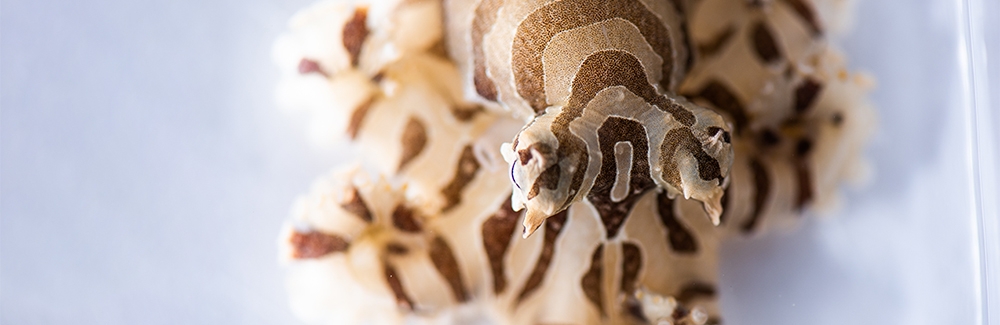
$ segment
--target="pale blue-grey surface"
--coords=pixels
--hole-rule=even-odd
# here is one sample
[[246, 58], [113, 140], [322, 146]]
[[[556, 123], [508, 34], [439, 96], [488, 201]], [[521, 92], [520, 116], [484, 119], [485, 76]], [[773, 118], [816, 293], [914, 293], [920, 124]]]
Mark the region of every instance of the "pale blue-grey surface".
[[[0, 322], [7, 324], [294, 324], [285, 299], [275, 240], [294, 196], [307, 190], [310, 180], [344, 158], [306, 144], [302, 118], [277, 111], [272, 96], [277, 74], [270, 61], [271, 44], [295, 10], [309, 3], [305, 0], [153, 1], [99, 0], [94, 1], [4, 0], [0, 6], [0, 235]], [[856, 28], [843, 40], [853, 68], [869, 69], [880, 81], [874, 97], [879, 108], [880, 126], [870, 150], [876, 174], [868, 188], [847, 193], [847, 205], [839, 214], [822, 220], [808, 219], [798, 231], [728, 244], [723, 253], [721, 291], [728, 324], [971, 324], [977, 317], [975, 221], [971, 218], [965, 107], [958, 39], [959, 17], [954, 1], [871, 0], [860, 4]]]
[[308, 148], [299, 129], [303, 123], [276, 111], [272, 94], [277, 75], [270, 58], [271, 45], [292, 13], [308, 1], [139, 1], [117, 0], [77, 1], [3, 0], [2, 5], [2, 99], [2, 154], [0, 249], [0, 321], [4, 324], [283, 324], [294, 322], [284, 295], [281, 270], [277, 266], [276, 235], [294, 197], [332, 164], [335, 156]]

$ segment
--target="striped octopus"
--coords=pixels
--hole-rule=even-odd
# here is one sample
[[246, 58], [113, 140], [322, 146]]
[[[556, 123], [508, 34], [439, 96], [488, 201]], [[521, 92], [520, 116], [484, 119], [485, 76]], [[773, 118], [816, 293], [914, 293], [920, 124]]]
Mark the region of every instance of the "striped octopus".
[[279, 106], [309, 113], [309, 131], [320, 144], [344, 140], [359, 153], [357, 163], [336, 168], [296, 202], [279, 243], [289, 271], [290, 300], [294, 313], [307, 323], [672, 324], [721, 324], [724, 316], [718, 305], [718, 249], [727, 238], [760, 234], [783, 224], [794, 224], [801, 214], [836, 206], [839, 185], [862, 178], [867, 167], [861, 154], [873, 124], [873, 110], [866, 97], [874, 82], [865, 74], [848, 72], [844, 59], [828, 39], [850, 6], [837, 0], [392, 0], [373, 2], [322, 1], [297, 14], [273, 51], [283, 75], [278, 87]]

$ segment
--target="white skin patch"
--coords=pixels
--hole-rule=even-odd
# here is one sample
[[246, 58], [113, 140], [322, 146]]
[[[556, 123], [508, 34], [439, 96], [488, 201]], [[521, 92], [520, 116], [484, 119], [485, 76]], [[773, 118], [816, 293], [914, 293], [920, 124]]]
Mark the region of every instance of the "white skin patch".
[[616, 165], [617, 168], [616, 179], [610, 194], [612, 201], [619, 202], [625, 198], [626, 198], [629, 193], [629, 182], [631, 177], [631, 173], [633, 154], [633, 148], [631, 143], [622, 141], [615, 144], [614, 149]]

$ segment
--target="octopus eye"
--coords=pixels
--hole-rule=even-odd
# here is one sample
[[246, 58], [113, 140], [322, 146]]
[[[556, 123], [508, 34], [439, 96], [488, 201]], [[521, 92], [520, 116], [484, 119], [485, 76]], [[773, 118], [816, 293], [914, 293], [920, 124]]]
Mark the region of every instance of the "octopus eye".
[[730, 133], [718, 127], [710, 127], [709, 126], [708, 131], [712, 137], [718, 136], [721, 131], [721, 140], [727, 143], [731, 143], [731, 138]]
[[510, 175], [511, 179], [515, 185], [518, 189], [522, 189], [521, 188], [517, 182], [515, 177], [514, 176], [514, 169], [516, 165], [516, 162], [515, 164], [511, 164]]

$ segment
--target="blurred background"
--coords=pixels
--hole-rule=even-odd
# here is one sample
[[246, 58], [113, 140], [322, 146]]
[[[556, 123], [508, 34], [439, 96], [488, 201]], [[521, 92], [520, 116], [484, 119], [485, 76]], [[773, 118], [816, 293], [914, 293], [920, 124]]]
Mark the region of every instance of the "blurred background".
[[[277, 110], [273, 96], [278, 74], [271, 61], [271, 46], [292, 14], [311, 0], [126, 1], [3, 0], [0, 4], [0, 300], [0, 324], [295, 324], [283, 290], [284, 274], [278, 263], [277, 236], [295, 197], [306, 191], [314, 178], [349, 158], [307, 143], [304, 117]], [[843, 208], [835, 215], [807, 218], [797, 230], [729, 243], [723, 250], [721, 293], [728, 324], [983, 324], [988, 307], [999, 313], [997, 290], [998, 225], [996, 220], [997, 140], [1000, 112], [989, 107], [1000, 103], [1000, 63], [1000, 41], [1000, 3], [989, 0], [861, 0], [853, 29], [837, 39], [848, 55], [851, 68], [870, 71], [879, 82], [873, 98], [878, 108], [880, 126], [868, 150], [875, 172], [867, 187], [846, 190]]]

